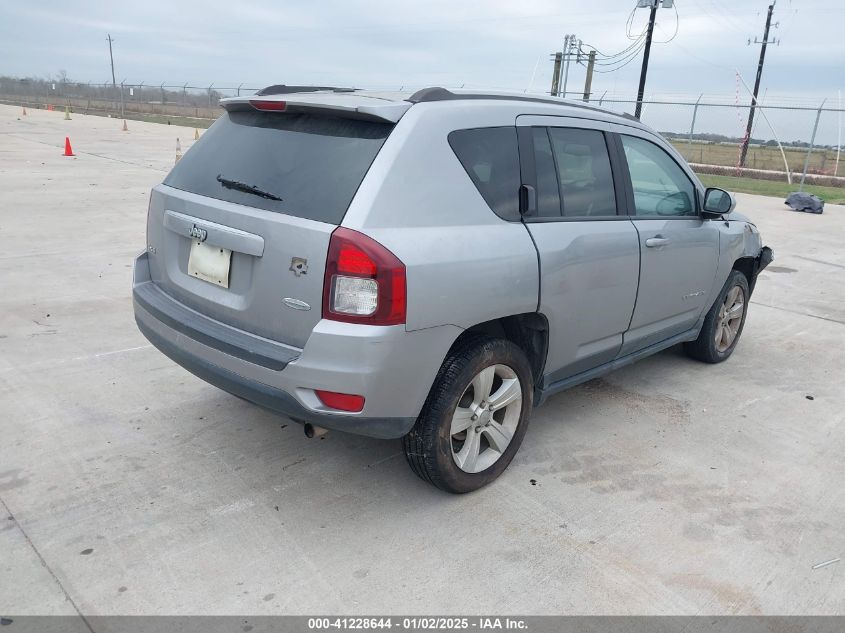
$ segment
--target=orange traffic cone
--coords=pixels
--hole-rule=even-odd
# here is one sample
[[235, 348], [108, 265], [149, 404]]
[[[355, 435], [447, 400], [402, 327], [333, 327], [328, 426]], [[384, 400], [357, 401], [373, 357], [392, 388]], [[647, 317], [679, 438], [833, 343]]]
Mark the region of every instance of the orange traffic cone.
[[27, 116], [27, 112], [25, 107], [23, 107], [22, 110], [22, 116]]
[[124, 118], [123, 124], [122, 131], [128, 131], [128, 128], [126, 120]]
[[73, 153], [69, 137], [66, 137], [65, 143], [64, 156], [72, 157], [76, 155]]

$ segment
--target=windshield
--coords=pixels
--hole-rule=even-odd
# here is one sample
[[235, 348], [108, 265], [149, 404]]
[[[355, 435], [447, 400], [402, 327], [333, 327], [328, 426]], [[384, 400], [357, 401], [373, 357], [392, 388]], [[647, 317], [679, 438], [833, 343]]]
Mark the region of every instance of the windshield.
[[200, 195], [323, 222], [339, 224], [370, 165], [392, 129], [392, 124], [310, 114], [286, 114], [251, 111], [239, 111], [224, 114], [179, 161], [164, 181], [166, 185]]

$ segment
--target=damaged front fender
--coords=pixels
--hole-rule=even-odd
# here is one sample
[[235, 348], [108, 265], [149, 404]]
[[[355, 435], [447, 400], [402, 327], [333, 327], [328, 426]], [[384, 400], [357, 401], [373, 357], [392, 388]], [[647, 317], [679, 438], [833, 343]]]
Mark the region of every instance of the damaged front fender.
[[758, 274], [768, 266], [774, 260], [774, 252], [769, 246], [763, 246], [760, 251], [756, 258], [755, 256], [751, 282], [750, 286], [750, 290], [753, 294], [753, 290], [756, 283]]

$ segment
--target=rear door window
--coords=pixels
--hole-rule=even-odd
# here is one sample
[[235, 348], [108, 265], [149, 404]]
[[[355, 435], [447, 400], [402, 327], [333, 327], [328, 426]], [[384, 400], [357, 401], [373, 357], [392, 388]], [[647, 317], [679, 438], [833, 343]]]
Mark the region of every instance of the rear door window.
[[287, 114], [251, 111], [233, 111], [223, 115], [179, 161], [164, 181], [165, 185], [204, 196], [317, 221], [339, 224], [367, 171], [392, 129], [392, 124], [310, 114]]
[[564, 217], [586, 217], [615, 216], [617, 211], [614, 185], [608, 151], [604, 135], [601, 131], [572, 128], [552, 127], [549, 130], [554, 161], [556, 167], [562, 202], [562, 213]]
[[519, 160], [516, 131], [515, 127], [493, 127], [452, 131], [448, 136], [448, 142], [472, 181], [486, 202], [495, 213], [504, 219], [513, 221], [520, 219], [518, 199], [520, 183]]

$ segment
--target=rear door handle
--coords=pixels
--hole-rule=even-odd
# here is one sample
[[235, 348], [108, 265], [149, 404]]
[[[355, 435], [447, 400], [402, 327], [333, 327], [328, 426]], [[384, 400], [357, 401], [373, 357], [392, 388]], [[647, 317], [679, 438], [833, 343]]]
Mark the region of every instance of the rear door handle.
[[536, 196], [536, 190], [532, 185], [521, 185], [519, 194], [520, 212], [524, 215], [530, 215], [535, 213], [537, 209]]
[[659, 236], [655, 237], [646, 239], [645, 243], [646, 247], [650, 248], [663, 246], [669, 243], [669, 239]]

